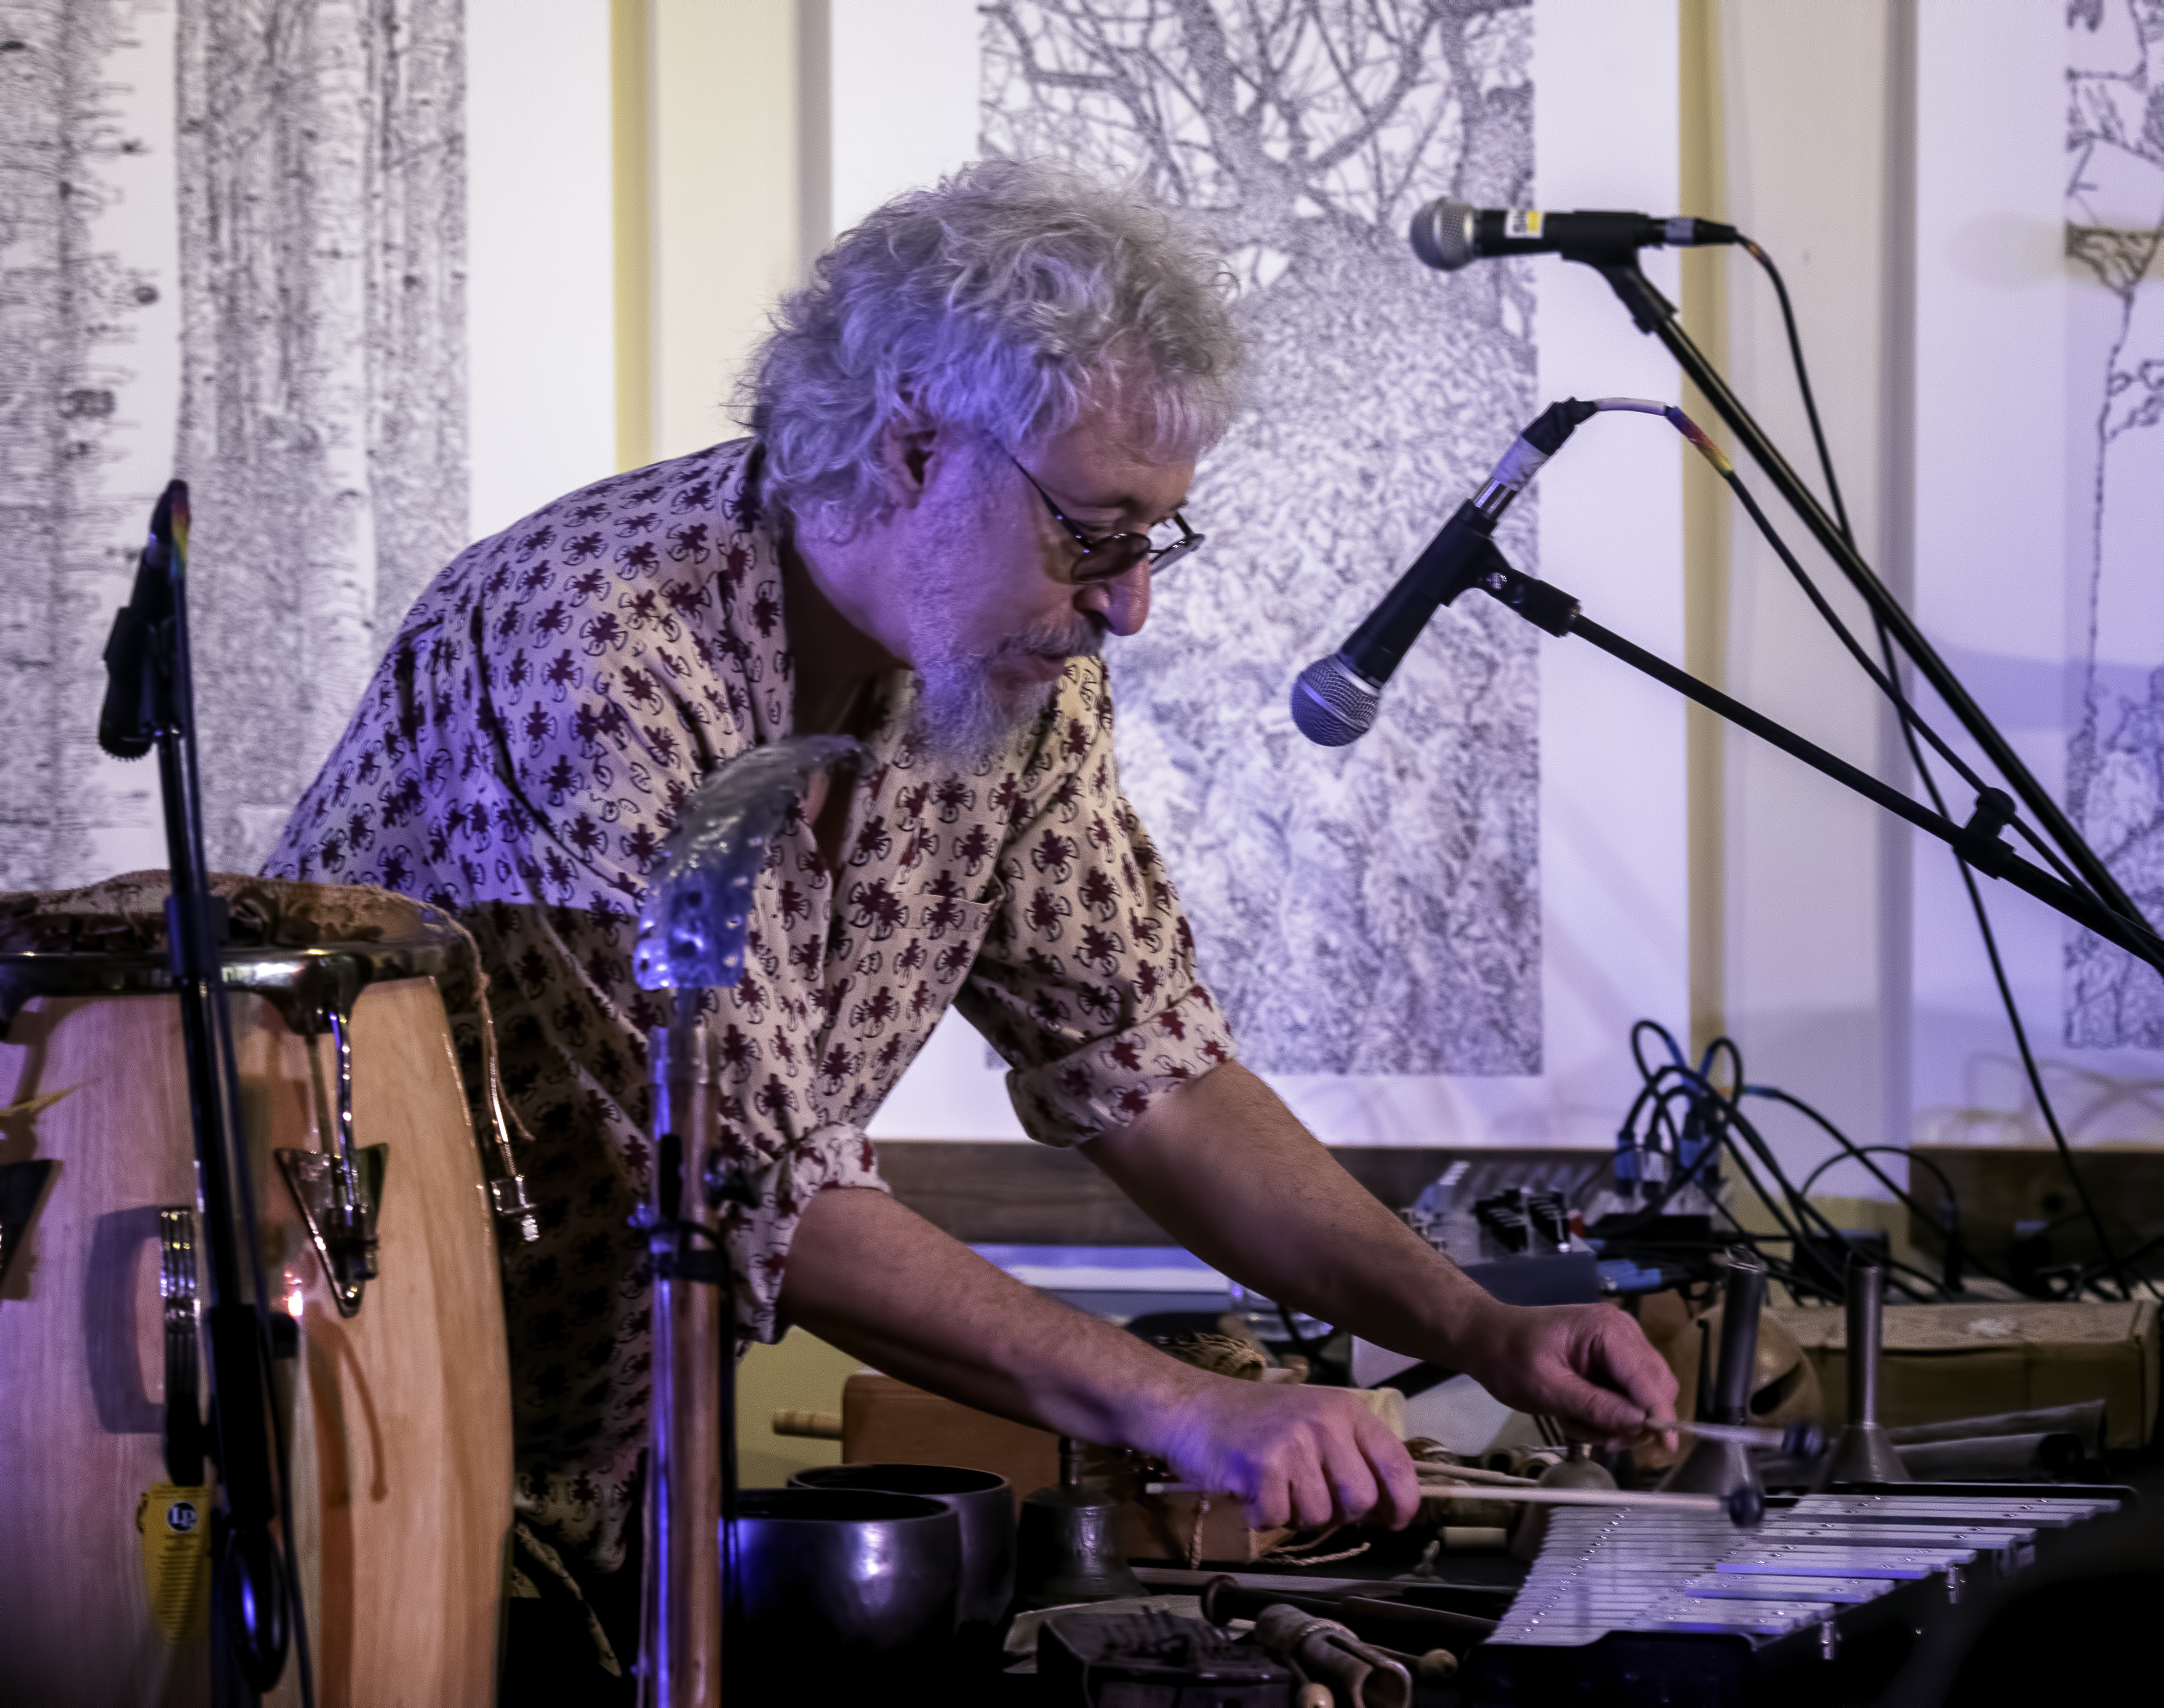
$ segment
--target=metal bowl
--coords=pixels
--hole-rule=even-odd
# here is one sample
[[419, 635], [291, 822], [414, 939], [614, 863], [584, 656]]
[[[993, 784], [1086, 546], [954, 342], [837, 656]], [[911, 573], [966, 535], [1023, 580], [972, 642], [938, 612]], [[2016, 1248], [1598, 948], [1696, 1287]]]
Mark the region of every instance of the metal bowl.
[[868, 1491], [786, 1488], [740, 1491], [733, 1536], [731, 1585], [734, 1616], [727, 1650], [730, 1673], [759, 1700], [806, 1700], [894, 1676], [896, 1667], [938, 1667], [952, 1655], [961, 1570], [960, 1523], [948, 1506], [930, 1498]]
[[860, 1464], [809, 1468], [792, 1475], [790, 1487], [879, 1491], [938, 1499], [953, 1511], [960, 1527], [962, 1573], [958, 1611], [963, 1627], [995, 1625], [1002, 1618], [1014, 1595], [1016, 1563], [1016, 1510], [1009, 1481], [995, 1473], [958, 1467], [906, 1464]]

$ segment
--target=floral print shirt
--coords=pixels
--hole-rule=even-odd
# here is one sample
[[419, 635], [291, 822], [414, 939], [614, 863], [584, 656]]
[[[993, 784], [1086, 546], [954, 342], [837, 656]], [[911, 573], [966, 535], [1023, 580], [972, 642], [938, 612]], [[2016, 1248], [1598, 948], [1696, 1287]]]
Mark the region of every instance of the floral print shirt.
[[[631, 972], [637, 909], [679, 806], [717, 764], [791, 732], [792, 672], [775, 520], [759, 505], [757, 444], [745, 440], [600, 481], [467, 550], [434, 579], [407, 616], [339, 746], [300, 803], [265, 869], [271, 877], [382, 886], [454, 913], [480, 944], [507, 1097], [528, 1138], [521, 1166], [540, 1210], [541, 1239], [505, 1252], [523, 1511], [604, 1567], [614, 1564], [647, 1422], [648, 1298], [643, 1239], [627, 1220], [649, 1187], [645, 1032], [672, 1014], [669, 995], [639, 991]], [[759, 883], [744, 976], [734, 988], [700, 993], [721, 1079], [723, 1141], [754, 1190], [729, 1231], [742, 1337], [772, 1339], [788, 1246], [808, 1199], [827, 1186], [879, 1187], [875, 1148], [861, 1130], [953, 1002], [1006, 1059], [1013, 1105], [1032, 1137], [1064, 1145], [1127, 1124], [1174, 1087], [1231, 1057], [1229, 1030], [1195, 971], [1191, 935], [1160, 862], [1116, 783], [1111, 699], [1101, 660], [1071, 662], [1045, 714], [974, 769], [931, 764], [906, 740], [913, 677], [899, 670], [879, 686], [867, 761], [833, 785], [852, 789], [840, 860], [830, 868], [801, 812], [777, 836]], [[461, 1050], [478, 1055], [478, 1016], [452, 1015]]]

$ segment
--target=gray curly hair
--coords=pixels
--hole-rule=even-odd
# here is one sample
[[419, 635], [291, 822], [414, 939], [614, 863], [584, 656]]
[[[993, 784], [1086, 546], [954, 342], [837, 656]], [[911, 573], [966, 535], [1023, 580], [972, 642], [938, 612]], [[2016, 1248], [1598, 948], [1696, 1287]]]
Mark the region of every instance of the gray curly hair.
[[738, 390], [741, 416], [765, 446], [767, 489], [796, 515], [823, 531], [843, 535], [883, 519], [893, 508], [877, 482], [875, 442], [892, 417], [921, 411], [1009, 448], [1070, 427], [1089, 404], [1118, 399], [1150, 435], [1149, 452], [1170, 458], [1196, 454], [1223, 434], [1236, 408], [1241, 344], [1229, 313], [1230, 279], [1216, 254], [1184, 233], [1154, 201], [1044, 164], [987, 160], [889, 202], [841, 238], [816, 264], [813, 284], [786, 295]]

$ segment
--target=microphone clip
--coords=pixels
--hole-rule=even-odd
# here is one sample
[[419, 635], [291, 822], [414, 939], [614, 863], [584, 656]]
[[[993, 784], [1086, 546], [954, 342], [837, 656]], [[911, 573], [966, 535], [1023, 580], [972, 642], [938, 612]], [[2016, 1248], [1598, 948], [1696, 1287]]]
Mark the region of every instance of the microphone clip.
[[1571, 633], [1582, 608], [1578, 599], [1545, 582], [1526, 574], [1512, 567], [1491, 542], [1485, 548], [1481, 562], [1467, 584], [1479, 589], [1551, 635], [1561, 638]]

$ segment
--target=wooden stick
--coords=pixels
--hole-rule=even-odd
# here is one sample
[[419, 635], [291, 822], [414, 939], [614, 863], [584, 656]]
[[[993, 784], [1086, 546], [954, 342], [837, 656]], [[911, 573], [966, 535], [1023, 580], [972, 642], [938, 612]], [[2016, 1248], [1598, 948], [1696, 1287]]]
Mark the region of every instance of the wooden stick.
[[1443, 1483], [1423, 1478], [1421, 1489], [1424, 1497], [1507, 1501], [1540, 1505], [1647, 1508], [1722, 1516], [1730, 1515], [1730, 1501], [1719, 1495], [1547, 1486], [1500, 1486], [1485, 1484]]
[[[1543, 1485], [1443, 1483], [1423, 1478], [1420, 1488], [1424, 1497], [1484, 1501], [1492, 1501], [1542, 1505], [1649, 1508], [1725, 1516], [1731, 1514], [1731, 1502], [1717, 1495], [1561, 1487]], [[1153, 1496], [1201, 1492], [1197, 1485], [1175, 1482], [1151, 1482], [1145, 1485], [1144, 1493]]]
[[1416, 1470], [1426, 1477], [1447, 1477], [1453, 1480], [1486, 1485], [1528, 1486], [1535, 1485], [1538, 1480], [1477, 1467], [1452, 1465], [1436, 1462], [1415, 1460]]

